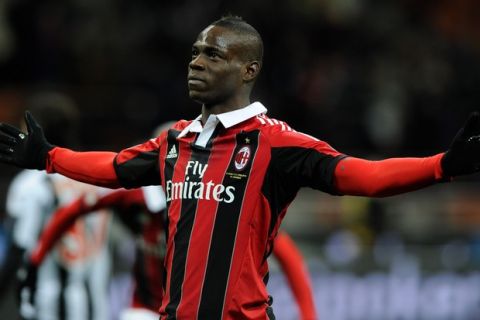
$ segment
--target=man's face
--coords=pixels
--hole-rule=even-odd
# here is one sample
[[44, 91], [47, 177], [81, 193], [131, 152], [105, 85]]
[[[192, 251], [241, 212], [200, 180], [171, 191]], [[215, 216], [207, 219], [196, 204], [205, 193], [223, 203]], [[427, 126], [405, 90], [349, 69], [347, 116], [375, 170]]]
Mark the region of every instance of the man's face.
[[188, 82], [189, 96], [194, 100], [200, 103], [208, 105], [219, 104], [226, 102], [238, 94], [243, 84], [242, 75], [243, 62], [241, 58], [242, 48], [241, 42], [238, 36], [234, 33], [224, 28], [216, 26], [210, 26], [201, 32], [192, 47], [192, 59], [189, 64], [188, 73]]

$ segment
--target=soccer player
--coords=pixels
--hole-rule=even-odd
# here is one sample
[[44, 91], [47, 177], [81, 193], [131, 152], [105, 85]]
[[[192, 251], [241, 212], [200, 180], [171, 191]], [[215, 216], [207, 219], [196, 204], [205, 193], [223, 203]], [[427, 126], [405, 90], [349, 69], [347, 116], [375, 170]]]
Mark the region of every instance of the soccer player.
[[[163, 260], [165, 251], [163, 213], [166, 206], [165, 197], [160, 187], [144, 187], [140, 189], [127, 190], [123, 189], [109, 193], [97, 199], [83, 196], [68, 205], [58, 209], [42, 232], [37, 245], [33, 250], [26, 264], [27, 275], [20, 287], [31, 292], [35, 290], [34, 284], [38, 267], [61, 236], [79, 217], [104, 209], [113, 209], [127, 228], [131, 230], [136, 239], [136, 254], [133, 272], [133, 277], [135, 286], [130, 307], [121, 313], [120, 320], [158, 320], [158, 312], [162, 297]], [[302, 320], [312, 320], [317, 319], [310, 279], [308, 272], [302, 256], [292, 240], [285, 232], [281, 232], [276, 238], [273, 252], [286, 276], [298, 305]]]
[[135, 258], [132, 274], [134, 282], [134, 288], [130, 307], [122, 312], [119, 319], [124, 320], [149, 319], [158, 320], [158, 311], [160, 306], [162, 295], [163, 261], [165, 253], [164, 217], [162, 212], [165, 208], [165, 200], [160, 187], [151, 186], [142, 188], [129, 190], [121, 189], [95, 198], [91, 196], [82, 196], [57, 210], [43, 231], [36, 246], [29, 257], [25, 267], [29, 273], [21, 285], [24, 290], [35, 291], [33, 284], [39, 266], [61, 236], [80, 218], [88, 214], [92, 215], [100, 210], [108, 209], [113, 211], [130, 231], [135, 238], [136, 247]]
[[31, 115], [27, 112], [28, 134], [6, 124], [0, 124], [0, 161], [20, 166], [60, 173], [81, 181], [112, 188], [133, 188], [148, 185], [163, 185], [167, 203], [167, 235], [165, 292], [160, 309], [161, 319], [274, 319], [266, 286], [268, 275], [267, 259], [282, 220], [300, 188], [309, 187], [335, 195], [351, 195], [381, 197], [412, 191], [459, 175], [477, 172], [480, 167], [480, 114], [473, 113], [446, 152], [423, 158], [394, 158], [372, 161], [342, 154], [325, 142], [293, 130], [287, 123], [268, 117], [266, 108], [259, 102], [251, 102], [250, 94], [262, 66], [263, 45], [259, 33], [241, 18], [229, 16], [214, 22], [201, 31], [193, 45], [187, 80], [189, 97], [201, 104], [201, 114], [194, 120], [177, 122], [170, 130], [144, 143], [118, 152], [78, 152], [50, 144]]
[[[19, 312], [22, 319], [53, 320], [84, 320], [89, 319], [104, 320], [108, 315], [108, 281], [110, 270], [110, 257], [107, 244], [105, 241], [110, 219], [109, 213], [105, 210], [87, 219], [80, 219], [65, 233], [59, 246], [47, 257], [39, 270], [35, 285], [38, 289], [35, 295], [31, 295], [27, 292], [20, 296]], [[7, 261], [1, 271], [2, 286], [1, 290], [5, 290], [8, 282], [15, 278], [15, 272], [21, 264], [23, 256], [30, 253], [35, 246], [42, 229], [58, 206], [65, 205], [81, 194], [97, 194], [107, 191], [87, 184], [81, 183], [58, 174], [50, 175], [38, 170], [23, 170], [14, 178], [9, 187], [6, 204], [7, 212], [13, 221], [12, 236], [12, 244], [7, 255]], [[73, 101], [63, 94], [51, 92], [43, 92], [34, 95], [28, 103], [31, 110], [43, 125], [47, 137], [57, 144], [75, 145], [75, 137], [78, 118], [78, 111]]]

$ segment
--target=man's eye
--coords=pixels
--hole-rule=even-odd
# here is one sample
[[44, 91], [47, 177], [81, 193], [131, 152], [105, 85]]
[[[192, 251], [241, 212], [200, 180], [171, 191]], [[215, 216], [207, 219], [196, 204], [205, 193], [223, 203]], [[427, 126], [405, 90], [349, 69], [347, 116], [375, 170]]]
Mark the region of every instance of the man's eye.
[[194, 57], [198, 55], [198, 50], [192, 50], [192, 56]]
[[216, 58], [219, 57], [218, 53], [214, 52], [212, 52], [208, 55], [212, 58]]

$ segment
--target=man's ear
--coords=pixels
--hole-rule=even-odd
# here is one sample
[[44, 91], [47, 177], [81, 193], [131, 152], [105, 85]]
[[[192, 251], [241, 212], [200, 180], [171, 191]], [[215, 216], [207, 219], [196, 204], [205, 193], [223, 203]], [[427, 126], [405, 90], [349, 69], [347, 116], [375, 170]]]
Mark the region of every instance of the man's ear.
[[260, 63], [257, 61], [253, 61], [246, 63], [244, 67], [243, 79], [245, 82], [249, 82], [254, 81], [257, 77], [260, 71], [261, 67]]

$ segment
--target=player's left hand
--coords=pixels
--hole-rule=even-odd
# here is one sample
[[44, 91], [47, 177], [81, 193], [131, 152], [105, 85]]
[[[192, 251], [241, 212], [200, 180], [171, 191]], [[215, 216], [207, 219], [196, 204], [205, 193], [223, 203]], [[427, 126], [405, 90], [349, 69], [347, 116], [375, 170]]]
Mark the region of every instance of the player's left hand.
[[47, 141], [44, 135], [43, 130], [40, 125], [36, 122], [33, 116], [27, 111], [25, 114], [25, 121], [27, 126], [28, 134], [26, 134], [17, 128], [5, 123], [0, 123], [0, 162], [2, 162], [15, 165], [22, 168], [43, 170], [46, 168], [46, 164], [48, 153], [54, 146]]
[[454, 177], [460, 175], [471, 174], [480, 171], [480, 113], [478, 112], [471, 113], [464, 126], [459, 130], [450, 147], [446, 152], [442, 159], [441, 163], [445, 178], [446, 177]]

